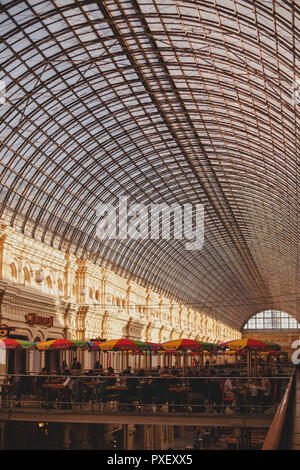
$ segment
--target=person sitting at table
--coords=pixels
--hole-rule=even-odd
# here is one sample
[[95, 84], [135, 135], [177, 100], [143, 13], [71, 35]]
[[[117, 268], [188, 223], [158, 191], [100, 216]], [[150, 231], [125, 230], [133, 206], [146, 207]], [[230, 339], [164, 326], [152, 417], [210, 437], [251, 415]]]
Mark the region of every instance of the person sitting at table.
[[107, 385], [111, 386], [115, 386], [116, 382], [116, 378], [114, 370], [112, 367], [109, 367], [108, 369], [106, 381]]
[[[129, 368], [124, 371], [122, 375], [124, 378], [124, 382], [122, 385], [126, 387], [126, 389], [120, 391], [119, 398], [120, 396], [120, 403], [123, 404], [129, 404], [136, 400], [138, 394], [137, 389], [139, 382], [139, 378], [132, 373], [130, 369], [131, 368]], [[134, 407], [130, 407], [131, 411]]]
[[103, 375], [104, 372], [103, 367], [99, 360], [97, 360], [94, 365], [94, 371], [99, 375]]
[[19, 403], [16, 403], [16, 407], [20, 407], [21, 405], [21, 398], [22, 394], [26, 394], [29, 393], [30, 381], [30, 377], [26, 376], [26, 371], [22, 371], [20, 376], [17, 380], [16, 384], [15, 385], [15, 391], [16, 399]]
[[[72, 396], [74, 400], [75, 403], [81, 403], [83, 402], [88, 403], [92, 398], [92, 390], [88, 384], [89, 383], [92, 383], [92, 377], [90, 377], [93, 373], [93, 371], [91, 371], [92, 373], [86, 373], [85, 376], [72, 379], [72, 386], [71, 388], [72, 392]], [[89, 378], [86, 378], [87, 375]]]
[[72, 395], [72, 393], [73, 381], [71, 377], [71, 373], [69, 369], [65, 369], [65, 375], [64, 380], [62, 384], [64, 388], [63, 391], [62, 396], [62, 400], [65, 404], [61, 405], [63, 409], [71, 409], [72, 407], [71, 401]]
[[196, 406], [192, 406], [192, 410], [196, 412], [201, 412], [205, 411], [205, 403], [208, 399], [208, 391], [207, 372], [202, 368], [198, 373], [195, 369], [192, 373], [191, 378], [188, 382], [190, 390], [189, 397], [190, 403]]
[[234, 387], [232, 378], [236, 376], [236, 374], [233, 370], [233, 372], [231, 372], [229, 377], [225, 380], [224, 385], [224, 396], [225, 398], [234, 400], [236, 398], [235, 391], [235, 385]]
[[77, 357], [74, 357], [73, 360], [71, 368], [73, 370], [80, 370], [81, 368], [81, 364], [77, 359]]
[[144, 405], [151, 404], [152, 402], [153, 393], [152, 388], [150, 382], [151, 381], [147, 378], [145, 369], [141, 369], [137, 372], [137, 376], [139, 379], [139, 385], [138, 396], [141, 404]]
[[156, 378], [152, 381], [152, 386], [155, 398], [158, 404], [162, 405], [163, 404], [167, 402], [168, 397], [169, 383], [168, 379], [170, 376], [170, 374], [168, 374], [168, 369], [164, 367], [164, 370], [161, 370], [160, 376]]
[[[43, 384], [42, 389], [42, 393], [44, 402], [42, 406], [47, 409], [53, 409], [58, 396], [58, 391], [56, 388], [52, 388], [54, 386], [59, 385], [59, 381], [56, 379], [49, 379], [49, 385], [46, 383]], [[49, 389], [48, 387], [52, 386]]]
[[48, 378], [48, 371], [46, 367], [43, 367], [38, 375], [35, 380], [36, 394], [39, 395], [42, 389], [42, 386], [47, 382]]
[[[258, 374], [261, 379], [261, 386], [260, 401], [263, 406], [262, 411], [261, 409], [262, 414], [272, 403], [272, 386], [271, 379], [267, 378], [271, 376], [271, 372], [268, 368], [263, 374], [263, 370]], [[263, 377], [264, 374], [268, 375], [267, 376], [267, 377]]]
[[249, 395], [249, 403], [251, 406], [251, 410], [255, 412], [257, 412], [258, 400], [259, 385], [258, 380], [250, 380], [248, 385]]
[[127, 392], [128, 398], [128, 399], [132, 399], [132, 397], [136, 397], [137, 395], [137, 388], [139, 384], [139, 379], [138, 377], [133, 375], [134, 374], [130, 374], [126, 379], [126, 384], [128, 388], [128, 394]]
[[[223, 387], [224, 400], [231, 404], [236, 401], [236, 395], [235, 391], [236, 387], [233, 383], [233, 379], [236, 375], [235, 371], [232, 371], [230, 375], [225, 381]], [[225, 412], [227, 411], [233, 414], [233, 410], [225, 408]]]
[[222, 411], [222, 404], [223, 400], [221, 386], [219, 380], [215, 378], [216, 374], [216, 371], [212, 369], [210, 372], [210, 377], [213, 377], [212, 378], [208, 380], [208, 401], [209, 405], [214, 405], [214, 409], [217, 413], [221, 413]]

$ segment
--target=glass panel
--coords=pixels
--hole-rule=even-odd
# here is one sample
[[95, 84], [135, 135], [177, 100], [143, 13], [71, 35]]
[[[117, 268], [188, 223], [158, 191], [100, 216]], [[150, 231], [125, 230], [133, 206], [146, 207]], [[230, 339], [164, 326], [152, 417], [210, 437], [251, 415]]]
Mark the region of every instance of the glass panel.
[[288, 328], [299, 328], [300, 326], [296, 319], [295, 319], [288, 314], [283, 312], [277, 311], [265, 311], [257, 314], [248, 321], [244, 328], [245, 329], [278, 329], [283, 328], [287, 329]]

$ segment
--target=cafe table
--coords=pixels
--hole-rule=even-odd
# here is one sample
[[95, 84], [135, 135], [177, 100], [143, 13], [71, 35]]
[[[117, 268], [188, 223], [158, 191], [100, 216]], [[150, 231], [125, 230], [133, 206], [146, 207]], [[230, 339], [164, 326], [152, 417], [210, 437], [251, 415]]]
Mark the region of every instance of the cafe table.
[[[43, 385], [43, 387], [42, 387], [44, 391], [46, 396], [44, 396], [44, 398], [49, 405], [49, 399], [48, 401], [49, 393], [50, 392], [54, 392], [55, 394], [55, 398], [53, 402], [57, 399], [58, 399], [58, 406], [60, 407], [63, 403], [63, 392], [66, 388], [63, 383], [48, 383]], [[52, 401], [51, 402], [53, 405]]]
[[99, 385], [99, 381], [95, 380], [91, 380], [93, 381], [84, 381], [81, 383], [90, 389], [91, 389], [92, 393], [92, 400], [93, 402], [96, 401], [97, 397], [97, 392]]
[[170, 392], [169, 401], [180, 405], [180, 406], [187, 405], [187, 399], [188, 395], [189, 387], [175, 386], [176, 385], [168, 387], [168, 391]]
[[118, 401], [120, 402], [120, 400], [122, 392], [124, 392], [128, 390], [128, 387], [124, 385], [118, 385], [114, 386], [107, 386], [106, 389], [107, 391], [116, 392], [117, 392]]

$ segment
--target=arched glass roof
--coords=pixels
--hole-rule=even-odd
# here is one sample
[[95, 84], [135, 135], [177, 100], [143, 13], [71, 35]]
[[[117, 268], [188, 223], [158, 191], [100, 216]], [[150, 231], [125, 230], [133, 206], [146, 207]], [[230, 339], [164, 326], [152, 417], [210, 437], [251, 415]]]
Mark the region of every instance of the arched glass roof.
[[[299, 74], [299, 41], [300, 5], [298, 1], [275, 0], [48, 0], [0, 0], [1, 60], [0, 78], [5, 84], [5, 103], [0, 106], [0, 171], [1, 219], [26, 234], [59, 248], [107, 266], [124, 275], [239, 328], [255, 312], [269, 308], [289, 311], [299, 319], [298, 298], [298, 268], [299, 104], [296, 99]], [[205, 242], [202, 251], [185, 250], [183, 240], [99, 240], [96, 236], [96, 208], [100, 202], [115, 204], [122, 195], [136, 203], [205, 204]]]

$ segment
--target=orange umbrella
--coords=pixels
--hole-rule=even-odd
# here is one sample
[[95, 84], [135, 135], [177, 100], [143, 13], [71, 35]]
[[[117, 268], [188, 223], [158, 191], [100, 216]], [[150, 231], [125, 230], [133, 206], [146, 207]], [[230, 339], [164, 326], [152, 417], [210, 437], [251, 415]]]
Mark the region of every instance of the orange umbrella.
[[187, 339], [178, 339], [176, 340], [172, 340], [161, 344], [161, 348], [166, 351], [198, 351], [202, 351], [206, 349], [207, 345], [207, 343], [205, 343], [193, 340]]
[[70, 349], [74, 348], [74, 344], [72, 341], [64, 339], [57, 339], [55, 340], [43, 341], [35, 343], [36, 348], [41, 351], [46, 350], [63, 350]]
[[235, 340], [223, 343], [220, 345], [222, 349], [227, 349], [239, 351], [244, 350], [262, 351], [268, 348], [268, 344], [266, 342], [249, 338], [245, 338], [243, 339]]

